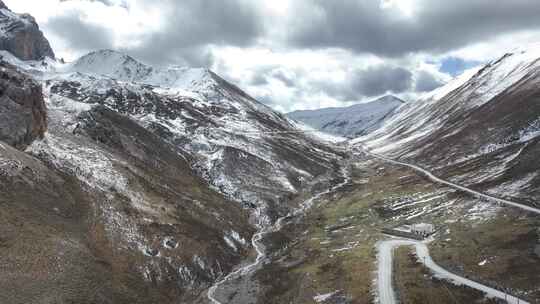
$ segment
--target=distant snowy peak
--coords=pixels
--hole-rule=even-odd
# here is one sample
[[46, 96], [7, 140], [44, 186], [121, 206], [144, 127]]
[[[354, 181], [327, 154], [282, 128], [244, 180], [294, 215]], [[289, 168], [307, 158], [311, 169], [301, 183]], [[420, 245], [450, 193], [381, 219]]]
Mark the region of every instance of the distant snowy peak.
[[142, 63], [130, 56], [113, 50], [100, 50], [88, 54], [75, 61], [68, 69], [68, 71], [98, 76], [105, 76], [120, 81], [141, 83], [159, 87], [193, 91], [204, 88], [214, 83], [212, 74], [208, 69], [198, 68], [191, 68], [172, 66], [165, 68], [156, 68]]
[[293, 119], [304, 123], [321, 131], [337, 135], [353, 137], [366, 134], [378, 128], [386, 118], [390, 117], [398, 107], [404, 104], [404, 101], [392, 95], [388, 95], [370, 102], [358, 104], [349, 107], [337, 108], [327, 108], [315, 110], [289, 112], [288, 116]]
[[74, 62], [58, 69], [61, 75], [51, 75], [55, 78], [68, 78], [72, 81], [79, 82], [85, 87], [103, 87], [102, 83], [106, 83], [110, 80], [121, 86], [153, 86], [153, 92], [168, 98], [188, 98], [199, 101], [203, 104], [220, 104], [220, 107], [234, 108], [242, 112], [256, 111], [260, 114], [264, 113], [281, 122], [291, 126], [281, 115], [251, 97], [237, 87], [206, 68], [192, 68], [173, 66], [156, 68], [142, 63], [130, 56], [113, 50], [102, 50], [87, 54]]
[[124, 81], [138, 81], [145, 78], [152, 72], [152, 68], [141, 63], [129, 56], [112, 50], [102, 50], [98, 51], [92, 52], [78, 59], [73, 65], [71, 69], [74, 71], [87, 74], [94, 74], [100, 76], [105, 76]]

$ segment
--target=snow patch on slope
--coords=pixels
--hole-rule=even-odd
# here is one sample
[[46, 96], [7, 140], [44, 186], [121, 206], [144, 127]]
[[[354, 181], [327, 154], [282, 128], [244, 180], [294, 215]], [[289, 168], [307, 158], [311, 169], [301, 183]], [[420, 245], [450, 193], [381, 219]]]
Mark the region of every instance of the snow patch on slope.
[[292, 112], [286, 115], [291, 118], [324, 132], [336, 135], [347, 136], [355, 136], [375, 130], [381, 125], [384, 119], [392, 115], [395, 109], [402, 105], [403, 101], [393, 96], [386, 96], [367, 103], [357, 104], [349, 107], [341, 108], [328, 108], [315, 110], [299, 111]]
[[500, 196], [519, 196], [522, 191], [526, 189], [530, 185], [531, 181], [537, 177], [538, 173], [531, 173], [521, 178], [506, 182], [499, 185], [493, 188], [487, 190], [487, 193]]
[[[354, 140], [353, 143], [362, 143], [376, 153], [382, 152], [390, 156], [408, 157], [416, 155], [418, 149], [405, 153], [409, 144], [420, 141], [438, 130], [444, 126], [449, 128], [448, 134], [458, 132], [464, 127], [455, 122], [451, 125], [447, 125], [449, 118], [482, 106], [540, 67], [540, 46], [534, 46], [507, 54], [501, 58], [492, 62], [481, 68], [474, 68], [467, 71], [446, 85], [422, 96], [416, 101], [405, 104], [396, 110], [397, 114], [385, 122], [382, 127], [372, 133]], [[534, 136], [538, 136], [538, 128], [526, 135], [519, 135], [525, 139]]]
[[173, 66], [165, 68], [155, 68], [144, 64], [125, 54], [110, 50], [100, 50], [86, 55], [64, 68], [64, 72], [75, 72], [102, 77], [104, 76], [121, 81], [141, 83], [161, 87], [166, 89], [173, 89], [173, 92], [198, 91], [204, 91], [209, 84], [213, 82], [210, 73], [207, 69], [179, 67]]
[[[418, 114], [426, 111], [429, 107], [434, 105], [441, 99], [453, 91], [462, 86], [474, 75], [478, 72], [479, 68], [474, 68], [466, 71], [445, 85], [423, 95], [416, 101], [404, 104], [395, 110], [396, 114], [384, 122], [382, 126], [373, 133], [357, 138], [351, 141], [352, 144], [363, 142], [367, 147], [375, 149], [372, 152], [382, 153], [399, 148], [405, 144], [421, 138], [427, 135], [437, 128], [441, 121], [439, 120], [434, 120], [429, 116]], [[407, 129], [404, 130], [398, 126], [407, 125]], [[398, 137], [399, 139], [393, 141], [392, 137]]]
[[325, 142], [338, 143], [344, 142], [348, 139], [347, 138], [340, 136], [334, 135], [327, 133], [319, 131], [309, 126], [302, 123], [294, 122], [292, 122], [296, 128], [300, 130], [305, 132], [306, 136], [308, 136], [321, 141]]

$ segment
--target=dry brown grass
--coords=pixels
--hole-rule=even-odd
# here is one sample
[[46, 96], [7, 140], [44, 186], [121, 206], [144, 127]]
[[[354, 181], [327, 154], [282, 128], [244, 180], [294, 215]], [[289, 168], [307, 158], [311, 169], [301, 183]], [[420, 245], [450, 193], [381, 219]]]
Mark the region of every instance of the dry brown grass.
[[470, 288], [457, 286], [450, 283], [433, 278], [428, 269], [424, 268], [422, 264], [418, 262], [415, 255], [410, 247], [400, 247], [395, 251], [394, 262], [394, 283], [399, 294], [399, 297], [402, 304], [431, 304], [435, 303], [440, 304], [479, 303], [497, 303], [495, 302], [483, 302], [484, 297], [483, 293]]

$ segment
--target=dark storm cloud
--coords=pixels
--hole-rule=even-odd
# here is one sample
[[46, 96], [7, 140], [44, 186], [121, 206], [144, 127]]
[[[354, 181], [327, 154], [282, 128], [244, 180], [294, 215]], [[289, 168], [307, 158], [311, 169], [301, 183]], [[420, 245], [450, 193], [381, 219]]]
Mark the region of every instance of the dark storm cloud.
[[385, 65], [380, 65], [363, 70], [359, 70], [353, 73], [352, 77], [345, 92], [347, 92], [349, 99], [358, 98], [365, 96], [375, 96], [387, 93], [401, 93], [410, 89], [412, 84], [412, 73], [406, 69], [399, 67], [393, 67]]
[[[272, 23], [265, 17], [261, 4], [254, 1], [244, 0], [217, 1], [212, 0], [140, 0], [139, 4], [164, 12], [160, 22], [164, 24], [163, 28], [140, 38], [141, 42], [138, 47], [123, 50], [150, 63], [161, 64], [173, 62], [183, 59], [181, 63], [193, 65], [209, 65], [213, 58], [207, 54], [210, 45], [245, 47], [255, 45], [260, 38], [271, 39], [266, 42], [280, 44], [268, 35], [270, 27], [283, 26], [283, 32], [290, 32], [285, 48], [344, 48], [360, 53], [370, 53], [381, 56], [400, 57], [406, 54], [423, 51], [436, 53], [443, 52], [475, 42], [485, 41], [495, 36], [519, 30], [540, 28], [540, 7], [537, 0], [496, 1], [492, 0], [464, 0], [442, 1], [418, 0], [412, 17], [406, 17], [395, 8], [381, 9], [381, 0], [299, 0], [291, 1], [291, 10], [295, 13], [289, 24], [284, 18], [271, 21], [281, 21], [280, 25]], [[98, 27], [88, 25], [74, 15], [53, 17], [54, 31], [68, 40], [74, 49], [108, 47], [111, 38]], [[98, 0], [67, 0], [100, 2], [108, 6], [117, 6], [128, 10], [131, 4], [126, 1]], [[156, 23], [154, 19], [142, 22]]]
[[82, 16], [78, 13], [73, 11], [65, 15], [57, 16], [51, 18], [46, 25], [48, 28], [56, 33], [61, 37], [73, 48], [79, 51], [89, 51], [99, 49], [107, 49], [112, 48], [113, 44], [112, 36], [107, 28], [85, 22], [82, 20]]
[[288, 87], [294, 87], [296, 83], [295, 75], [288, 73], [283, 70], [279, 69], [272, 71], [272, 77], [280, 81], [285, 85]]
[[[310, 70], [271, 65], [258, 67], [254, 69], [253, 77], [246, 81], [248, 85], [266, 88], [252, 93], [258, 100], [270, 106], [279, 108], [287, 112], [295, 109], [302, 108], [302, 104], [307, 104], [311, 101], [315, 101], [322, 96], [327, 96], [338, 101], [363, 101], [386, 94], [397, 94], [415, 91], [414, 73], [405, 68], [389, 64], [380, 64], [371, 67], [352, 69], [344, 79], [334, 77], [330, 74], [325, 77], [311, 77]], [[281, 94], [280, 87], [274, 85], [276, 81], [282, 82], [289, 89], [286, 94]], [[227, 78], [233, 81], [242, 81], [238, 79]]]
[[269, 84], [270, 82], [269, 81], [270, 75], [274, 69], [279, 68], [275, 65], [261, 65], [252, 69], [252, 76], [249, 82], [250, 85], [259, 86], [264, 86]]
[[[128, 51], [148, 62], [156, 64], [169, 63], [181, 57], [190, 65], [208, 64], [211, 59], [205, 52], [207, 45], [222, 45], [245, 46], [251, 45], [263, 32], [262, 22], [255, 5], [247, 1], [235, 0], [225, 1], [203, 0], [190, 0], [178, 1], [169, 0], [161, 2], [164, 8], [166, 24], [164, 28], [156, 33], [150, 33], [144, 38], [140, 47]], [[148, 5], [153, 5], [154, 1], [147, 0]]]
[[361, 100], [367, 97], [379, 96], [388, 93], [392, 93], [396, 94], [405, 92], [412, 89], [413, 81], [413, 75], [408, 69], [386, 65], [380, 65], [364, 69], [359, 69], [352, 72], [347, 80], [343, 82], [331, 83], [330, 82], [313, 84], [313, 86], [328, 95], [336, 98], [340, 100], [345, 100], [354, 101]]
[[[169, 0], [156, 1], [152, 0], [141, 0], [141, 4], [160, 9], [163, 14], [160, 21], [165, 24], [159, 31], [148, 33], [142, 36], [140, 45], [132, 48], [120, 48], [120, 50], [151, 64], [168, 64], [175, 63], [193, 66], [211, 66], [213, 59], [208, 49], [209, 45], [249, 46], [263, 33], [262, 19], [258, 16], [256, 5], [251, 2], [240, 0], [221, 1], [207, 0], [185, 0], [181, 1]], [[80, 52], [104, 48], [112, 48], [113, 44], [110, 32], [103, 28], [85, 22], [83, 16], [75, 13], [53, 17], [47, 24], [48, 28], [66, 40], [73, 49]], [[99, 2], [109, 6], [117, 6], [129, 10], [129, 5], [125, 1], [95, 0], [83, 0], [81, 1]], [[156, 20], [147, 20], [143, 22], [156, 22]]]
[[444, 85], [444, 83], [437, 79], [431, 74], [425, 71], [420, 71], [416, 76], [415, 91], [420, 92], [428, 92], [433, 90], [443, 85]]
[[296, 16], [292, 26], [290, 42], [297, 47], [318, 48], [345, 48], [361, 53], [371, 53], [381, 56], [399, 57], [406, 54], [420, 51], [435, 52], [442, 52], [464, 46], [470, 43], [486, 40], [498, 35], [514, 31], [540, 28], [540, 6], [537, 0], [520, 0], [504, 1], [484, 0], [420, 1], [412, 18], [405, 17], [395, 9], [382, 9], [379, 0], [344, 0], [338, 1], [314, 0], [298, 8], [301, 16]]
[[266, 75], [261, 73], [256, 73], [252, 79], [250, 80], [250, 84], [256, 86], [262, 86], [270, 84]]
[[270, 84], [271, 79], [277, 80], [284, 84], [285, 86], [290, 87], [294, 87], [297, 82], [297, 77], [296, 72], [289, 70], [285, 67], [274, 65], [263, 65], [254, 70], [253, 77], [250, 79], [249, 84], [257, 86], [262, 86]]

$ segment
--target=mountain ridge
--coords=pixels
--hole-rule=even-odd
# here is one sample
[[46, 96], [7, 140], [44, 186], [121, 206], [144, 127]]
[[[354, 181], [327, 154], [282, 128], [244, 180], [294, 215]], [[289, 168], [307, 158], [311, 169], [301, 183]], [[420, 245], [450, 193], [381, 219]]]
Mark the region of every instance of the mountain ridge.
[[[397, 230], [403, 237], [418, 223], [432, 223], [437, 229], [428, 246], [435, 262], [456, 276], [488, 286], [503, 286], [507, 292], [532, 302], [538, 299], [539, 221], [526, 210], [537, 209], [540, 196], [540, 86], [540, 52], [531, 49], [514, 51], [406, 104], [391, 96], [345, 115], [320, 125], [340, 131], [338, 118], [351, 123], [350, 136], [368, 133], [354, 140], [325, 141], [318, 133], [257, 101], [243, 90], [209, 70], [178, 67], [152, 67], [116, 50], [95, 50], [68, 64], [49, 58], [26, 60], [0, 50], [2, 72], [0, 106], [0, 151], [0, 266], [0, 303], [87, 303], [122, 304], [173, 303], [371, 303], [377, 294], [372, 277], [378, 272], [399, 283], [403, 303], [426, 298], [433, 303], [449, 294], [448, 303], [486, 302], [484, 293], [451, 284], [442, 277], [434, 280], [407, 251], [395, 251], [396, 269], [378, 266], [378, 245], [388, 237], [380, 231]], [[354, 147], [355, 142], [384, 155], [375, 157]], [[497, 205], [498, 198], [509, 198], [513, 204]], [[8, 127], [19, 119], [15, 132]], [[511, 205], [531, 206], [520, 210]]]
[[354, 140], [365, 144], [374, 151], [402, 160], [416, 161], [420, 164], [444, 172], [453, 172], [455, 181], [477, 184], [495, 193], [500, 192], [497, 186], [501, 184], [512, 185], [524, 180], [529, 180], [522, 190], [516, 189], [500, 193], [504, 195], [519, 195], [528, 202], [536, 195], [540, 179], [535, 173], [539, 168], [535, 163], [529, 163], [533, 154], [539, 149], [538, 117], [540, 112], [537, 85], [540, 73], [540, 48], [536, 44], [529, 47], [523, 47], [490, 62], [484, 66], [470, 70], [443, 87], [425, 95], [417, 101], [404, 105], [397, 114], [385, 122], [377, 131]]
[[[311, 136], [299, 133], [294, 123], [256, 100], [209, 70], [174, 67], [156, 68], [146, 65], [127, 55], [111, 50], [91, 52], [75, 62], [65, 64], [50, 58], [25, 60], [8, 50], [1, 53], [2, 59], [12, 64], [11, 68], [32, 79], [43, 90], [48, 126], [42, 137], [28, 142], [25, 152], [16, 152], [9, 146], [0, 146], [0, 186], [6, 200], [0, 220], [11, 223], [23, 218], [26, 223], [23, 231], [8, 223], [0, 243], [9, 242], [11, 247], [0, 258], [0, 264], [15, 265], [13, 259], [41, 260], [43, 269], [12, 267], [6, 274], [12, 282], [6, 289], [20, 291], [31, 286], [41, 298], [98, 303], [103, 299], [113, 299], [111, 303], [196, 302], [205, 290], [248, 257], [252, 248], [251, 239], [257, 230], [286, 215], [301, 203], [301, 197], [313, 187], [320, 187], [341, 176], [340, 164], [346, 156], [340, 149], [326, 144]], [[0, 303], [34, 302], [34, 293], [19, 292], [0, 294]], [[271, 130], [294, 131], [279, 137], [264, 133]], [[25, 240], [32, 240], [37, 250], [25, 250]], [[44, 280], [35, 283], [29, 279], [38, 273]], [[79, 286], [95, 286], [86, 292]], [[55, 267], [62, 267], [62, 272], [50, 271]], [[57, 251], [65, 252], [63, 256], [54, 256]]]
[[288, 117], [302, 122], [321, 131], [327, 132], [336, 135], [351, 137], [362, 135], [370, 132], [378, 128], [384, 120], [391, 116], [393, 112], [405, 102], [397, 97], [391, 95], [387, 95], [369, 102], [356, 104], [346, 107], [336, 107], [313, 110], [294, 111], [287, 114]]

